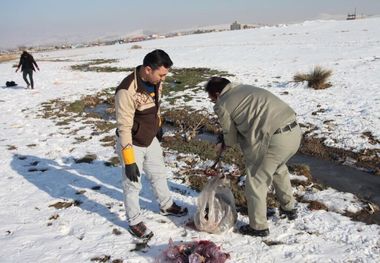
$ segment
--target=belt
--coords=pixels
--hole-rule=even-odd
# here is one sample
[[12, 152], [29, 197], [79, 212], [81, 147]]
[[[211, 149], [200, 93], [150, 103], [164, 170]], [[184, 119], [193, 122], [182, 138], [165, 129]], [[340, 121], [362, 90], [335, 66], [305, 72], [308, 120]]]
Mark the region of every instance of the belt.
[[292, 130], [292, 129], [298, 125], [299, 124], [295, 121], [287, 125], [282, 128], [277, 129], [274, 133], [275, 134], [277, 134]]

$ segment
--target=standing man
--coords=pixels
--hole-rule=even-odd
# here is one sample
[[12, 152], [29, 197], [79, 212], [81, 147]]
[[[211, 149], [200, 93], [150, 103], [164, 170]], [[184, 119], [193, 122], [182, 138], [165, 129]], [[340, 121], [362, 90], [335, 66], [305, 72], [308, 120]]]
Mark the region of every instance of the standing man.
[[244, 156], [247, 173], [245, 192], [248, 207], [249, 225], [243, 225], [239, 230], [243, 235], [260, 236], [265, 236], [269, 235], [267, 219], [267, 207], [266, 200], [269, 187], [273, 183], [277, 199], [280, 203], [280, 215], [284, 215], [290, 220], [297, 218], [297, 212], [291, 186], [286, 163], [297, 151], [300, 145], [301, 131], [296, 121], [296, 114], [287, 104], [271, 93], [266, 90], [248, 85], [231, 83], [228, 79], [219, 77], [212, 77], [208, 82], [205, 87], [211, 101], [215, 104], [214, 108], [223, 131], [223, 135], [216, 147], [217, 154], [221, 153], [225, 147], [239, 144]]
[[[24, 50], [20, 57], [19, 63], [17, 67], [16, 71], [17, 73], [21, 65], [21, 70], [23, 73], [23, 78], [27, 85], [27, 87], [28, 89], [31, 85], [31, 89], [34, 89], [33, 72], [34, 70], [35, 72], [35, 66], [39, 71], [39, 68], [36, 62], [31, 54]], [[30, 83], [29, 81], [28, 81], [27, 76], [29, 76]]]
[[122, 81], [116, 89], [115, 102], [117, 128], [116, 132], [117, 136], [117, 149], [122, 166], [122, 180], [127, 220], [129, 224], [129, 230], [132, 235], [141, 238], [151, 238], [153, 235], [152, 231], [147, 228], [140, 210], [139, 199], [139, 194], [142, 188], [140, 173], [143, 171], [150, 181], [160, 206], [160, 213], [163, 215], [184, 216], [188, 212], [187, 208], [180, 207], [173, 201], [168, 186], [166, 176], [167, 173], [164, 162], [162, 149], [156, 136], [160, 133], [160, 100], [162, 88], [162, 83], [173, 63], [167, 53], [159, 49], [151, 52], [146, 55], [143, 61], [143, 65], [136, 67], [134, 71]]

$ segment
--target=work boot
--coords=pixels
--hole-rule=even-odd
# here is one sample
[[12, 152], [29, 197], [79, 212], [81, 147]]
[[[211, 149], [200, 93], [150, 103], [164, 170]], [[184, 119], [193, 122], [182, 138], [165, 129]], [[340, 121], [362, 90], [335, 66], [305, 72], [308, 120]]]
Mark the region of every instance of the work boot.
[[247, 224], [248, 225], [244, 225], [239, 228], [239, 232], [244, 235], [256, 236], [260, 237], [264, 237], [269, 235], [269, 229], [258, 230], [254, 229]]
[[172, 215], [178, 217], [184, 216], [187, 215], [188, 211], [189, 210], [185, 207], [178, 206], [174, 201], [172, 205], [172, 206], [167, 209], [160, 209], [160, 214], [163, 215], [167, 216]]
[[280, 218], [281, 217], [283, 218], [286, 217], [290, 220], [293, 220], [297, 218], [297, 209], [294, 208], [294, 209], [287, 211], [288, 210], [283, 210], [280, 206], [279, 211]]
[[147, 228], [143, 222], [141, 222], [137, 224], [132, 226], [130, 225], [128, 230], [133, 236], [144, 239], [151, 239], [149, 238], [153, 237], [153, 232], [149, 229]]
[[276, 212], [275, 208], [269, 207], [267, 207], [267, 218], [274, 216], [276, 213]]

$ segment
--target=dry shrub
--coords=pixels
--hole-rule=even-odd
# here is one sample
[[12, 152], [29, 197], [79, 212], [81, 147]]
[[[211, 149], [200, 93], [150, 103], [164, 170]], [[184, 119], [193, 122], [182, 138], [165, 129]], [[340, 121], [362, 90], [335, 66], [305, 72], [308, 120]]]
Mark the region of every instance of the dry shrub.
[[143, 47], [139, 45], [133, 45], [132, 44], [131, 49], [140, 49]]
[[304, 176], [308, 179], [304, 181], [296, 179], [291, 180], [292, 186], [296, 186], [301, 185], [306, 186], [311, 184], [312, 182], [312, 178], [309, 166], [304, 164], [291, 164], [293, 165], [288, 165], [289, 171], [290, 173], [301, 176]]
[[314, 210], [323, 210], [328, 211], [328, 210], [327, 206], [322, 203], [318, 201], [313, 200], [315, 201], [310, 201], [308, 207], [309, 209], [313, 211]]
[[327, 82], [328, 78], [332, 75], [332, 70], [323, 69], [322, 67], [318, 66], [316, 66], [311, 72], [307, 74], [303, 73], [297, 73], [292, 79], [296, 82], [302, 82], [307, 81], [308, 83], [308, 87], [310, 87], [317, 90], [321, 89], [325, 89], [330, 87], [332, 86], [330, 82]]
[[93, 161], [97, 159], [97, 155], [95, 154], [88, 154], [83, 157], [78, 159], [74, 159], [75, 163], [92, 163]]
[[88, 95], [83, 98], [84, 105], [88, 107], [94, 107], [100, 103], [100, 99], [97, 97]]
[[367, 224], [375, 224], [380, 225], [380, 213], [379, 211], [375, 211], [373, 214], [369, 213], [364, 209], [356, 213], [349, 212], [347, 211], [344, 215], [349, 217], [352, 219], [350, 220], [356, 221], [363, 222]]

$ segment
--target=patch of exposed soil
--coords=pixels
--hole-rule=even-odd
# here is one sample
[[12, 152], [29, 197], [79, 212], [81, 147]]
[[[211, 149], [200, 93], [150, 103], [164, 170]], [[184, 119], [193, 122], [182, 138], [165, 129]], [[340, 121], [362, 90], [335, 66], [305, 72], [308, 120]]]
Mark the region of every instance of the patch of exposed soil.
[[219, 132], [220, 128], [215, 117], [210, 119], [209, 114], [206, 112], [199, 111], [195, 111], [189, 108], [183, 108], [181, 109], [173, 109], [162, 113], [162, 118], [163, 116], [165, 122], [178, 128], [184, 131], [188, 131], [194, 133], [192, 137], [193, 139], [195, 137], [197, 132], [207, 132], [215, 134]]
[[[308, 208], [311, 210], [323, 210], [328, 211], [328, 210], [327, 206], [322, 203], [318, 201], [314, 201], [316, 200], [312, 201], [307, 202], [309, 203]], [[306, 202], [305, 199], [304, 202]]]
[[356, 213], [346, 212], [345, 215], [346, 216], [350, 217], [353, 221], [357, 221], [366, 223], [367, 224], [376, 224], [380, 225], [380, 211], [377, 211], [373, 213], [368, 212], [368, 211], [363, 209], [363, 210], [360, 211]]
[[355, 152], [339, 148], [327, 146], [323, 143], [325, 139], [311, 137], [307, 135], [304, 135], [299, 152], [308, 155], [314, 156], [322, 159], [331, 160], [342, 164], [346, 161], [351, 159], [355, 161], [353, 166], [359, 168], [364, 168], [368, 172], [375, 175], [380, 175], [380, 149], [370, 149], [362, 150], [359, 152]]
[[60, 201], [53, 204], [49, 205], [49, 207], [53, 207], [57, 209], [64, 209], [68, 208], [72, 206], [80, 206], [80, 205], [82, 202], [78, 200], [75, 200], [71, 201]]
[[375, 138], [375, 136], [369, 131], [365, 132], [363, 132], [363, 136], [361, 137], [367, 138], [369, 143], [373, 145], [380, 144], [380, 140]]
[[311, 172], [309, 166], [302, 164], [291, 164], [293, 165], [288, 165], [289, 172], [292, 174], [298, 175], [306, 177], [306, 180], [294, 179], [291, 180], [292, 186], [300, 186], [298, 185], [306, 186], [310, 185], [312, 183], [312, 179]]
[[95, 159], [96, 161], [97, 157], [96, 154], [87, 154], [87, 155], [81, 158], [73, 160], [76, 162], [74, 163], [92, 163]]
[[19, 56], [19, 54], [0, 54], [0, 63], [9, 61], [17, 59]]

